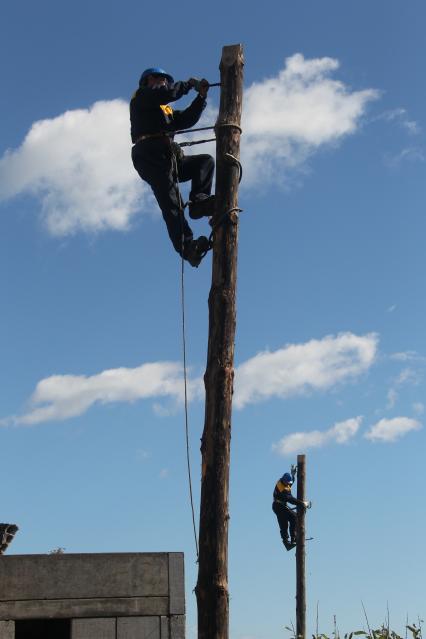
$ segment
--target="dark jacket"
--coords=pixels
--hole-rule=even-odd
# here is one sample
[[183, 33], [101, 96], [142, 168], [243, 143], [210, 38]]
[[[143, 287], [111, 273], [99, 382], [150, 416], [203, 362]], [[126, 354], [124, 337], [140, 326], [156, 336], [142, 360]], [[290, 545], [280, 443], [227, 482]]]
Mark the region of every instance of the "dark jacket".
[[171, 132], [181, 129], [191, 128], [197, 123], [206, 105], [206, 99], [198, 95], [186, 109], [174, 111], [167, 103], [175, 101], [188, 93], [191, 88], [188, 82], [177, 82], [169, 87], [152, 88], [142, 87], [137, 89], [130, 102], [131, 139], [134, 144], [140, 136], [145, 135], [164, 132]]
[[295, 505], [303, 506], [304, 502], [294, 497], [291, 493], [291, 487], [283, 483], [280, 478], [276, 484], [273, 495], [274, 502], [277, 502], [283, 506], [288, 507], [288, 503]]

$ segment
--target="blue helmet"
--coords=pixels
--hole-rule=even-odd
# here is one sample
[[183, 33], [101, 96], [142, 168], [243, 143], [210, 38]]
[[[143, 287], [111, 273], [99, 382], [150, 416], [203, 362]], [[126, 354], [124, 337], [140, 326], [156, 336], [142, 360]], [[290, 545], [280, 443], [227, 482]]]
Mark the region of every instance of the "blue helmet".
[[161, 76], [166, 78], [169, 83], [174, 83], [174, 78], [163, 69], [158, 67], [154, 67], [152, 68], [148, 68], [144, 70], [140, 78], [139, 82], [139, 86], [143, 86], [145, 83], [147, 77], [151, 75], [156, 75]]
[[281, 481], [282, 481], [289, 484], [293, 483], [293, 481], [291, 475], [287, 472], [282, 476]]

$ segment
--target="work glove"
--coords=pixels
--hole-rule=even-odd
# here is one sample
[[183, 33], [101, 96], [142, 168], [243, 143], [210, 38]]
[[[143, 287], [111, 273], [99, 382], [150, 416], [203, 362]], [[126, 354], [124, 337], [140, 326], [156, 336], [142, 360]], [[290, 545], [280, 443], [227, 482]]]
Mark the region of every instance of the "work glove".
[[306, 509], [310, 509], [312, 506], [312, 502], [310, 501], [305, 501], [303, 502]]
[[201, 81], [199, 79], [191, 77], [192, 78], [189, 78], [188, 82], [192, 88], [193, 88], [197, 91], [199, 91]]
[[190, 78], [188, 81], [191, 86], [199, 93], [204, 97], [205, 97], [208, 91], [209, 87], [209, 82], [205, 79]]

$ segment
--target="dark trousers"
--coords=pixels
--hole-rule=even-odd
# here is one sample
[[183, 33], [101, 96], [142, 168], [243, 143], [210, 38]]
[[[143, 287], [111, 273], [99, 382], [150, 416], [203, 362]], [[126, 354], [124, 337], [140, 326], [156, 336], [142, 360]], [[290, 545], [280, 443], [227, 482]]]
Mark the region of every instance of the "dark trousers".
[[280, 530], [281, 537], [283, 541], [288, 542], [290, 532], [290, 539], [294, 541], [296, 537], [296, 530], [297, 514], [284, 505], [274, 501], [272, 505], [273, 511], [277, 517], [278, 522]]
[[132, 148], [132, 159], [134, 166], [141, 178], [150, 185], [159, 205], [168, 230], [169, 236], [176, 251], [181, 254], [182, 246], [182, 237], [187, 241], [193, 239], [193, 233], [181, 209], [181, 203], [179, 189], [176, 183], [176, 169], [180, 183], [192, 180], [190, 195], [191, 200], [197, 195], [202, 193], [210, 195], [212, 187], [214, 168], [214, 159], [209, 155], [195, 155], [173, 160], [172, 148], [168, 139], [155, 138], [141, 141]]

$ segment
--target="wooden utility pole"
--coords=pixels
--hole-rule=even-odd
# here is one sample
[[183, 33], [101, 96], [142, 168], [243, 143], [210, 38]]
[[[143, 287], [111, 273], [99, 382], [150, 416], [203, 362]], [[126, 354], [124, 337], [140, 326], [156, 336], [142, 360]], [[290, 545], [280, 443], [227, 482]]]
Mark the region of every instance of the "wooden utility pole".
[[[296, 633], [297, 639], [306, 639], [306, 600], [305, 577], [305, 508], [302, 506], [298, 506], [297, 531], [296, 560]], [[297, 460], [297, 499], [304, 501], [306, 500], [305, 480], [306, 480], [306, 464], [305, 455], [298, 455]]]
[[206, 392], [205, 421], [201, 443], [202, 469], [199, 544], [199, 568], [196, 592], [198, 611], [198, 639], [227, 639], [229, 628], [228, 557], [228, 510], [231, 421], [234, 368], [234, 345], [236, 321], [235, 299], [236, 289], [238, 224], [237, 201], [239, 178], [238, 164], [229, 155], [239, 159], [243, 81], [243, 52], [241, 44], [223, 47], [220, 66], [221, 78], [221, 92], [219, 116], [216, 126], [216, 208], [214, 221], [217, 225], [214, 232], [212, 282], [209, 298], [209, 330], [207, 366], [204, 378]]

